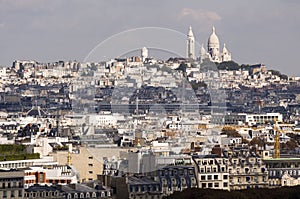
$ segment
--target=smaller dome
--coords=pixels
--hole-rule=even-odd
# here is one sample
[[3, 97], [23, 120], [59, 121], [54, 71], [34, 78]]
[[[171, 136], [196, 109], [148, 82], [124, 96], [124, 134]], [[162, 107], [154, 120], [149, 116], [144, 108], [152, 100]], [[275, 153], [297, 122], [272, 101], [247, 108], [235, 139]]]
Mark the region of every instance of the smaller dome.
[[212, 28], [212, 33], [209, 38], [208, 40], [208, 44], [219, 44], [219, 39], [215, 32], [215, 27]]
[[202, 43], [200, 53], [201, 55], [205, 55], [206, 53], [206, 51], [203, 45]]
[[224, 42], [223, 50], [223, 54], [228, 54], [228, 51], [226, 47], [226, 44]]

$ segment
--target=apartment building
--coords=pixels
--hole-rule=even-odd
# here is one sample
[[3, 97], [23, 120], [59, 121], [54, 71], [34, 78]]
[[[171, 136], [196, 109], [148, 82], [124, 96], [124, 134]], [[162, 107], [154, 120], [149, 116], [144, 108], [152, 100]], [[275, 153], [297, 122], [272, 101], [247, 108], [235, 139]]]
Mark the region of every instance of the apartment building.
[[15, 170], [3, 169], [1, 170], [0, 171], [0, 198], [7, 199], [12, 199], [10, 198], [18, 199], [18, 198], [22, 199], [24, 195], [24, 171], [20, 170]]
[[236, 190], [252, 188], [268, 188], [268, 174], [267, 169], [264, 163], [260, 157], [253, 152], [247, 149], [239, 148], [235, 148], [231, 150], [222, 150], [222, 157], [219, 155], [193, 156], [193, 160], [198, 174], [197, 175], [199, 189], [200, 188], [221, 189], [226, 190]]
[[228, 190], [230, 189], [229, 184], [228, 162], [228, 159], [224, 158], [220, 158], [216, 155], [208, 155], [204, 156], [193, 156], [193, 160], [195, 163], [195, 165], [197, 173], [198, 185], [199, 188], [204, 188], [217, 189]]

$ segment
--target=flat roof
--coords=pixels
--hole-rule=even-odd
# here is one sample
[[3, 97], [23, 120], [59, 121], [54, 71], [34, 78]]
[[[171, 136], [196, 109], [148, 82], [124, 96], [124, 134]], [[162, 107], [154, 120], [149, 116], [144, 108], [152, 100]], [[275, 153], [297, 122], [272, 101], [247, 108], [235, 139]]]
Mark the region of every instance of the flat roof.
[[270, 158], [268, 159], [263, 159], [263, 161], [300, 161], [300, 158]]

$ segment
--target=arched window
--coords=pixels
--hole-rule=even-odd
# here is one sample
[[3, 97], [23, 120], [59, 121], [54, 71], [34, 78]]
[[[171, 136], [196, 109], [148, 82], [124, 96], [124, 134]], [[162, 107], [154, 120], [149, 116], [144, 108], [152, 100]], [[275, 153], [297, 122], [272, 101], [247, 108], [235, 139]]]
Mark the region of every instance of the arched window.
[[84, 193], [80, 193], [80, 198], [84, 198]]

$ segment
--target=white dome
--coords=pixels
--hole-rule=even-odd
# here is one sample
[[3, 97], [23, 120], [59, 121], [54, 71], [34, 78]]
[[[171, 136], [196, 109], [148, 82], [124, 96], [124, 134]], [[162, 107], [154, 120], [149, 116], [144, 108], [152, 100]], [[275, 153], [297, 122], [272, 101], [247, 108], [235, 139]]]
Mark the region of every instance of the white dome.
[[229, 53], [228, 52], [228, 51], [226, 47], [226, 44], [224, 42], [223, 50], [223, 54]]
[[212, 33], [209, 38], [208, 41], [208, 45], [211, 44], [219, 44], [219, 39], [217, 35], [215, 33], [215, 29], [213, 26], [212, 31]]
[[202, 43], [200, 53], [201, 55], [205, 55], [206, 53], [206, 51], [203, 45]]

